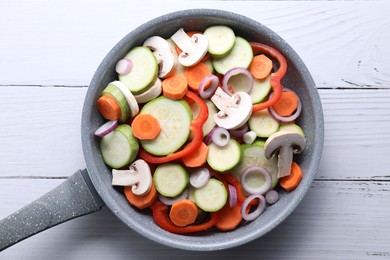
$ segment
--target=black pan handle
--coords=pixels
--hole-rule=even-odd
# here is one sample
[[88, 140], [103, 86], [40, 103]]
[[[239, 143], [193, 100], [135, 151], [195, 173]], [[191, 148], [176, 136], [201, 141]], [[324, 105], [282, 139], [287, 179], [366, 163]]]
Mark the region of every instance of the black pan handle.
[[33, 202], [0, 221], [0, 251], [22, 240], [49, 228], [74, 218], [100, 210], [104, 203], [95, 189], [88, 175], [87, 170], [79, 170], [58, 186]]

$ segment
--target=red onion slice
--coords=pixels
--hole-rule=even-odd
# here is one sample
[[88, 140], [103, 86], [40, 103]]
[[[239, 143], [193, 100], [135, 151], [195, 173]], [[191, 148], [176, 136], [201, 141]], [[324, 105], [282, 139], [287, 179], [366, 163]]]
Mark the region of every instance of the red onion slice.
[[171, 205], [172, 205], [176, 202], [185, 199], [187, 199], [189, 194], [189, 190], [187, 187], [182, 193], [174, 197], [167, 197], [160, 194], [158, 194], [158, 199], [163, 203], [170, 206]]
[[245, 133], [249, 131], [249, 128], [247, 123], [244, 124], [244, 125], [236, 129], [233, 129], [229, 130], [230, 134], [231, 137], [236, 138], [242, 137]]
[[211, 137], [213, 143], [220, 147], [222, 147], [226, 146], [229, 142], [230, 138], [230, 134], [228, 130], [224, 128], [221, 127], [217, 127], [214, 131]]
[[[285, 117], [278, 115], [272, 106], [268, 108], [268, 110], [272, 117], [279, 122], [284, 123], [288, 123], [293, 121], [298, 118], [302, 110], [302, 105], [299, 97], [297, 94], [298, 99], [298, 103], [297, 108], [294, 114], [290, 116], [286, 117]], [[283, 91], [293, 91], [287, 88], [283, 88]], [[269, 97], [269, 99], [271, 99], [273, 94], [273, 92]]]
[[[241, 182], [243, 189], [247, 192], [251, 194], [265, 194], [270, 188], [272, 183], [272, 179], [270, 174], [268, 170], [264, 167], [262, 166], [254, 165], [248, 167], [242, 172], [241, 177]], [[263, 183], [259, 186], [258, 186], [252, 187], [254, 186], [249, 184], [250, 178], [258, 178], [262, 176], [264, 179], [264, 183]]]
[[208, 145], [209, 145], [212, 140], [212, 136], [214, 132], [218, 127], [218, 125], [214, 126], [213, 128], [209, 133], [204, 139], [205, 144]]
[[210, 177], [210, 173], [208, 169], [204, 167], [194, 170], [191, 174], [189, 180], [191, 185], [196, 188], [199, 188], [205, 185], [209, 181]]
[[115, 68], [116, 72], [121, 75], [125, 75], [130, 73], [133, 67], [133, 64], [131, 60], [127, 59], [122, 59], [118, 61]]
[[229, 70], [225, 73], [222, 82], [222, 88], [225, 92], [231, 96], [233, 95], [232, 91], [231, 93], [228, 87], [228, 82], [230, 78], [236, 75], [241, 74], [245, 75], [249, 80], [249, 83], [247, 89], [243, 92], [250, 93], [251, 90], [253, 86], [254, 80], [252, 74], [245, 68], [240, 67], [236, 67]]
[[266, 202], [269, 204], [273, 204], [277, 202], [279, 198], [278, 192], [274, 190], [271, 190], [267, 192], [265, 196]]
[[103, 137], [113, 131], [118, 125], [118, 121], [116, 120], [112, 121], [109, 121], [102, 125], [96, 130], [94, 134], [97, 136], [102, 137]]
[[[266, 202], [264, 196], [263, 196], [259, 194], [252, 194], [254, 195], [250, 195], [243, 203], [241, 207], [241, 212], [243, 219], [247, 221], [251, 221], [255, 219], [263, 213], [266, 207]], [[256, 208], [253, 212], [249, 213], [247, 213], [247, 209], [248, 205], [255, 199], [259, 199], [260, 201]]]
[[[219, 83], [219, 79], [216, 75], [212, 74], [210, 74], [201, 81], [203, 82], [200, 83], [198, 91], [200, 96], [205, 99], [209, 98], [213, 95], [217, 88]], [[205, 88], [208, 84], [210, 80], [211, 81], [211, 85], [205, 90]]]
[[236, 187], [230, 184], [228, 184], [229, 194], [229, 206], [232, 208], [236, 206], [237, 202], [237, 191]]

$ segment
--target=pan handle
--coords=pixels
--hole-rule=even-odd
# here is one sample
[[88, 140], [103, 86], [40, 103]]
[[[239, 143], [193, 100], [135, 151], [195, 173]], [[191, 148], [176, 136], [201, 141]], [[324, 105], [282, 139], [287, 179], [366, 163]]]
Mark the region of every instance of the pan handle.
[[58, 186], [33, 202], [0, 221], [0, 251], [22, 240], [49, 228], [66, 221], [80, 216], [100, 210], [104, 203], [93, 186], [86, 169], [79, 170]]

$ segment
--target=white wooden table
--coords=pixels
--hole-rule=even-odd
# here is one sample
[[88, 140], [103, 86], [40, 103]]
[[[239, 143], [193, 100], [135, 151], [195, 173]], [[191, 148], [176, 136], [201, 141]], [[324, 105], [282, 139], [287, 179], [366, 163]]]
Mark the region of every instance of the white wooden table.
[[210, 253], [180, 251], [157, 244], [130, 230], [107, 209], [60, 225], [30, 238], [0, 253], [0, 259], [162, 259], [171, 259], [176, 256], [191, 258], [223, 259], [229, 257], [258, 259], [262, 258], [295, 259], [312, 258], [341, 259], [390, 259], [390, 29], [390, 4], [386, 1], [282, 1], [278, 2], [258, 1], [104, 1], [88, 0], [52, 1], [48, 0], [28, 1], [0, 0], [0, 220], [52, 189], [77, 170], [85, 168], [80, 139], [80, 124], [82, 107], [88, 84], [97, 66], [112, 46], [131, 30], [154, 17], [180, 9], [197, 8], [214, 8], [237, 12], [263, 23], [290, 43], [308, 66], [319, 90], [323, 105], [325, 122], [325, 142], [321, 165], [310, 190], [300, 205], [286, 221], [264, 237], [238, 248]]

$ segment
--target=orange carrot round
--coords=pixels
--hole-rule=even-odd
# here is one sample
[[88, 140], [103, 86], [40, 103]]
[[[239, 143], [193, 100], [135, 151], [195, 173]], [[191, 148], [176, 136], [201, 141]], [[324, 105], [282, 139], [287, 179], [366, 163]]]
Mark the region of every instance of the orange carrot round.
[[250, 65], [249, 70], [253, 76], [257, 79], [265, 79], [270, 73], [272, 69], [272, 61], [268, 57], [263, 54], [259, 55], [254, 56]]
[[226, 231], [234, 230], [241, 222], [242, 220], [241, 207], [241, 203], [237, 203], [234, 207], [230, 207], [229, 203], [228, 203], [219, 211], [221, 215], [219, 219], [216, 223], [215, 225], [219, 230]]
[[134, 119], [131, 125], [133, 133], [133, 135], [139, 139], [144, 140], [152, 140], [156, 138], [160, 132], [161, 128], [157, 119], [150, 114], [138, 114]]
[[192, 153], [182, 158], [183, 163], [188, 167], [199, 167], [205, 164], [207, 159], [208, 149], [208, 147], [203, 141], [199, 148]]
[[208, 67], [203, 63], [199, 63], [193, 66], [185, 68], [184, 76], [186, 77], [188, 84], [188, 86], [192, 89], [196, 91], [198, 91], [199, 86], [203, 79], [212, 73]]
[[174, 100], [181, 99], [184, 97], [188, 90], [187, 80], [184, 76], [180, 74], [176, 74], [163, 80], [162, 85], [163, 95], [166, 97]]
[[140, 209], [144, 209], [151, 206], [157, 198], [158, 194], [153, 182], [152, 181], [152, 186], [149, 192], [142, 196], [136, 195], [132, 192], [132, 186], [127, 186], [124, 188], [124, 192], [126, 197], [130, 204]]
[[277, 114], [284, 117], [289, 116], [297, 109], [299, 101], [298, 97], [295, 92], [291, 91], [286, 91], [282, 92], [281, 97], [278, 102], [275, 103], [272, 107]]
[[173, 223], [177, 226], [181, 227], [189, 225], [194, 223], [198, 214], [198, 207], [193, 201], [186, 199], [175, 202], [172, 206], [169, 215], [170, 218]]
[[279, 183], [285, 190], [290, 191], [296, 188], [300, 182], [302, 178], [302, 171], [298, 164], [294, 162], [293, 162], [291, 166], [291, 168], [290, 175], [283, 177], [279, 179]]
[[102, 95], [98, 100], [98, 109], [102, 116], [108, 120], [118, 120], [121, 116], [121, 110], [119, 105], [116, 100], [112, 97], [108, 95]]

